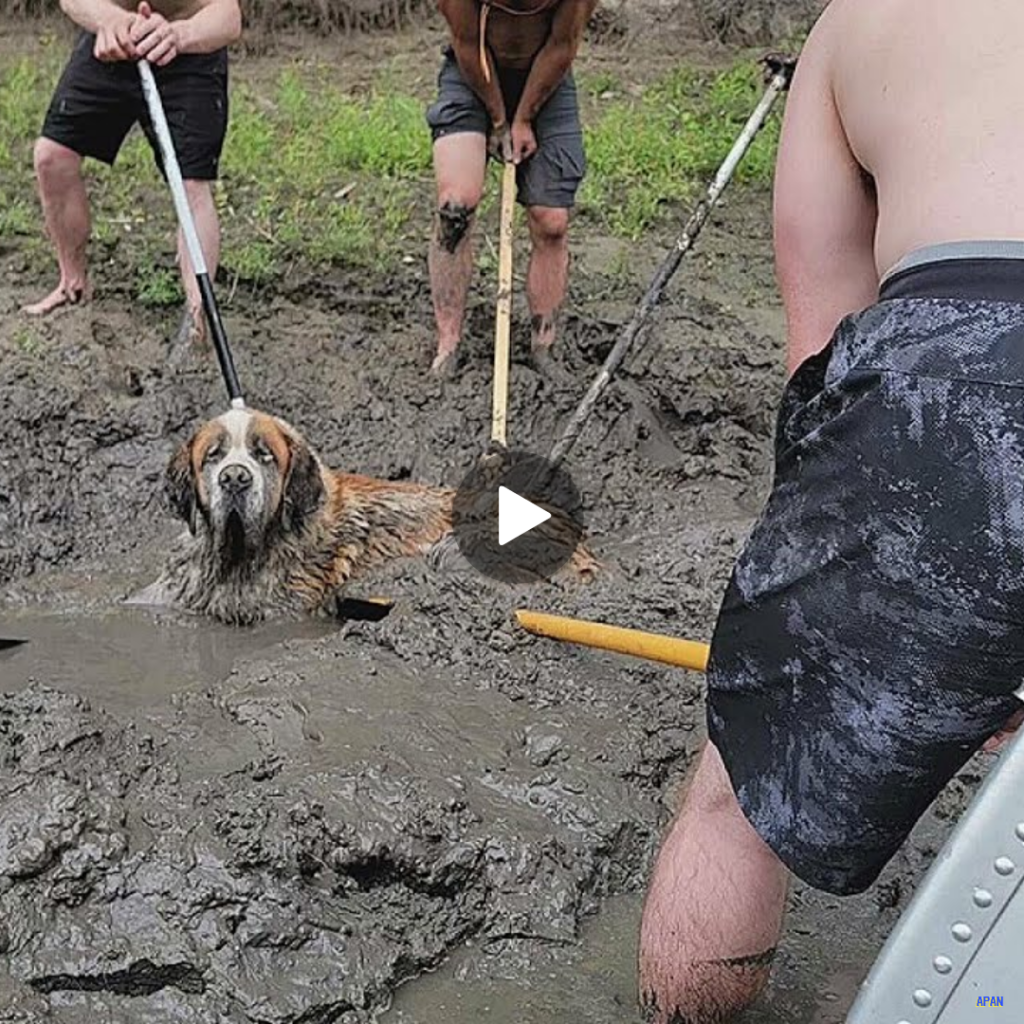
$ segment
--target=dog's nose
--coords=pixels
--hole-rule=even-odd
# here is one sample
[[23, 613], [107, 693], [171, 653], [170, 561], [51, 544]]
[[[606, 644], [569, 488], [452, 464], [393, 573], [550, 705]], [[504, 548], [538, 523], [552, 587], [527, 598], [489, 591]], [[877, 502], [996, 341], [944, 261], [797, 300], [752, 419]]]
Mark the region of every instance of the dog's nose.
[[251, 471], [242, 464], [232, 464], [221, 469], [218, 478], [219, 483], [222, 488], [230, 493], [240, 493], [251, 487], [253, 480]]

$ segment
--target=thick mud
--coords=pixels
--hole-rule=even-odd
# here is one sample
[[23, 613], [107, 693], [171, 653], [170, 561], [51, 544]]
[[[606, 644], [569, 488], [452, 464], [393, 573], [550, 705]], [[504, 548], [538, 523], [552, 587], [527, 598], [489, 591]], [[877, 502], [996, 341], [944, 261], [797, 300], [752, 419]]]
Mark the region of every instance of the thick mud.
[[[471, 573], [404, 562], [353, 583], [354, 595], [390, 595], [396, 607], [383, 621], [276, 625], [238, 632], [184, 616], [123, 609], [119, 599], [153, 578], [176, 525], [160, 501], [162, 471], [175, 443], [226, 403], [210, 356], [168, 365], [169, 322], [122, 308], [115, 288], [83, 307], [27, 327], [15, 310], [41, 287], [14, 252], [1, 252], [0, 327], [0, 634], [30, 641], [0, 654], [0, 1021], [313, 1024], [378, 1018], [400, 1024], [474, 1020], [599, 1023], [635, 1020], [632, 981], [639, 893], [703, 726], [701, 677], [528, 637], [513, 628], [511, 610], [524, 606], [707, 639], [729, 566], [766, 489], [774, 407], [781, 381], [781, 321], [772, 281], [766, 196], [732, 192], [676, 284], [645, 346], [596, 412], [569, 465], [585, 501], [590, 545], [607, 566], [596, 582], [508, 588]], [[433, 343], [422, 259], [387, 281], [334, 276], [228, 304], [227, 325], [249, 402], [293, 420], [334, 468], [454, 485], [484, 452], [489, 428], [491, 308], [487, 283], [476, 292], [459, 377], [442, 385], [425, 377]], [[751, 1021], [835, 1024], [972, 778], [955, 787], [869, 895], [841, 904], [798, 887], [772, 998]], [[545, 452], [597, 368], [661, 253], [665, 238], [631, 249], [628, 283], [609, 271], [622, 247], [583, 232], [577, 236], [573, 294], [560, 347], [576, 386], [554, 389], [526, 364], [526, 311], [519, 309], [508, 435], [515, 446]]]

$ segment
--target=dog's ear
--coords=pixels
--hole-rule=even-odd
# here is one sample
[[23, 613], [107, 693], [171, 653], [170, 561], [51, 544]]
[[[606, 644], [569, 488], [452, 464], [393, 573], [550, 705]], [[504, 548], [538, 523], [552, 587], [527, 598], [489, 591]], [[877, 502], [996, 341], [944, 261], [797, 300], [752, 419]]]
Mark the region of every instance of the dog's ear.
[[283, 490], [282, 519], [286, 528], [297, 529], [319, 508], [325, 493], [321, 464], [302, 437], [289, 437], [290, 463]]
[[192, 468], [192, 439], [179, 447], [168, 464], [165, 475], [165, 496], [173, 512], [186, 522], [192, 535], [196, 535], [197, 525], [197, 497]]

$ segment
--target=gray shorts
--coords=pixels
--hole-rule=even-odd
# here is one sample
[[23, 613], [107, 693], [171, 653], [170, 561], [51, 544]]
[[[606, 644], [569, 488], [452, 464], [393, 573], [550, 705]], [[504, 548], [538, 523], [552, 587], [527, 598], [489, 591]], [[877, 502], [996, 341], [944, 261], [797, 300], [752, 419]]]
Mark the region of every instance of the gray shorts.
[[[539, 148], [517, 171], [518, 199], [523, 205], [562, 208], [571, 208], [585, 172], [585, 156], [575, 82], [570, 71], [565, 77], [538, 113], [533, 125]], [[490, 119], [482, 102], [463, 77], [452, 50], [448, 47], [438, 78], [438, 96], [425, 115], [434, 140], [461, 132], [489, 133]], [[510, 118], [517, 106], [526, 82], [527, 70], [498, 68], [498, 77]]]
[[1015, 693], [1024, 683], [1024, 257], [951, 258], [945, 250], [901, 264], [884, 282], [878, 303], [843, 320], [828, 347], [795, 370], [779, 409], [773, 490], [734, 570], [717, 622], [708, 669], [710, 738], [720, 750], [741, 807], [757, 831], [794, 873], [813, 886], [844, 895], [870, 886], [936, 795], [982, 743], [1022, 706]]

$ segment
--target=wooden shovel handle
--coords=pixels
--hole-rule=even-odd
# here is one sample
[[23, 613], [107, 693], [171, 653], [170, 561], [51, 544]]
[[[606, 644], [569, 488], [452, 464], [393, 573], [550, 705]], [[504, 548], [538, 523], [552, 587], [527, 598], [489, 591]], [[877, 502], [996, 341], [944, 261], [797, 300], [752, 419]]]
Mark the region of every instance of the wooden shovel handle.
[[498, 284], [496, 311], [491, 441], [506, 448], [506, 430], [510, 352], [512, 289], [512, 259], [514, 212], [516, 184], [516, 166], [507, 161], [503, 166], [500, 221]]

